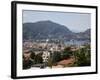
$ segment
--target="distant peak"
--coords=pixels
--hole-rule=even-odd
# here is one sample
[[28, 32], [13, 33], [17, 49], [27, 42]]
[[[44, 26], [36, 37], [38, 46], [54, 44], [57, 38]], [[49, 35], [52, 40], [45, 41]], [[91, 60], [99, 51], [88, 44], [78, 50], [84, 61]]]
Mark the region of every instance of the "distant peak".
[[54, 23], [54, 22], [49, 20], [46, 20], [42, 21], [37, 21], [40, 22], [45, 22], [50, 23]]
[[53, 21], [47, 20], [44, 21], [47, 22], [51, 22]]
[[[51, 24], [52, 23], [52, 24], [59, 24], [50, 20], [42, 20], [43, 21], [29, 22], [29, 23], [35, 23], [36, 25], [37, 23], [47, 23], [47, 24]], [[60, 24], [59, 25], [60, 25]]]

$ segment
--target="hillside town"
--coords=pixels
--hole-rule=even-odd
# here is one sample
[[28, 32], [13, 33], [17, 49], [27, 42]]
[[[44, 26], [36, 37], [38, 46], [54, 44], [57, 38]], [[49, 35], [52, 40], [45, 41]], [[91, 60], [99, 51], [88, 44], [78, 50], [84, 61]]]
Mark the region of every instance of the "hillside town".
[[[80, 53], [81, 53], [81, 50], [79, 49], [85, 49], [85, 53], [86, 57], [88, 55], [90, 55], [90, 50], [89, 46], [86, 50], [85, 47], [90, 44], [84, 43], [84, 45], [75, 45], [74, 43], [70, 45], [68, 44], [67, 46], [64, 42], [64, 41], [59, 40], [55, 39], [51, 40], [49, 39], [45, 39], [43, 40], [28, 41], [24, 41], [23, 44], [23, 69], [27, 69], [38, 68], [42, 69], [43, 68], [58, 68], [76, 66], [81, 66], [81, 65], [77, 65], [77, 63], [78, 57], [76, 56], [77, 52]], [[87, 65], [87, 63], [85, 64], [83, 64], [83, 66], [88, 66], [90, 65], [90, 61]], [[91, 57], [87, 58], [90, 59], [90, 58]]]

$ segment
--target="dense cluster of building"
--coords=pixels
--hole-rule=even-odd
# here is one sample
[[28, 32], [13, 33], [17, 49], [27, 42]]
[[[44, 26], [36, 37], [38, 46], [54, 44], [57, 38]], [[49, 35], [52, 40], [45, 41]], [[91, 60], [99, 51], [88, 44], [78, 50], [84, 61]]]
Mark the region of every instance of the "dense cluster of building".
[[[42, 56], [43, 63], [48, 63], [48, 59], [50, 59], [54, 53], [55, 52], [61, 52], [69, 45], [66, 46], [63, 41], [57, 40], [51, 41], [48, 39], [44, 40], [40, 40], [34, 41], [27, 41], [23, 42], [23, 52], [24, 60], [26, 60], [26, 62], [30, 59], [32, 59], [30, 57], [32, 53], [31, 54], [30, 50], [34, 52], [36, 56], [37, 55], [39, 54], [42, 53], [41, 58]], [[74, 51], [79, 49], [79, 47], [74, 45], [72, 46], [70, 46], [71, 51]], [[85, 47], [81, 45], [80, 47], [83, 48], [81, 47]]]
[[[49, 57], [51, 56], [51, 53], [55, 52], [53, 51], [58, 51], [59, 52], [63, 50], [64, 50], [65, 46], [64, 44], [60, 42], [55, 42], [57, 43], [53, 42], [49, 42], [48, 38], [45, 42], [38, 42], [40, 41], [36, 42], [37, 41], [33, 42], [28, 42], [28, 41], [23, 43], [23, 48], [24, 52], [23, 50], [24, 54], [23, 52], [24, 56], [28, 55], [26, 56], [29, 57], [29, 54], [25, 53], [26, 50], [28, 50], [32, 49], [34, 51], [35, 55], [39, 54], [40, 53], [44, 53], [42, 54], [43, 62], [47, 62]], [[30, 55], [31, 55], [31, 54], [30, 53]]]

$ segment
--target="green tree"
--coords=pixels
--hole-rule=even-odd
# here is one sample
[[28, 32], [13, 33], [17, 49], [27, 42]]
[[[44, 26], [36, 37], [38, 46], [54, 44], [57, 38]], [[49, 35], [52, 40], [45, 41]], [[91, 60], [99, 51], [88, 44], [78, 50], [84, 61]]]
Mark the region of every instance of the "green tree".
[[31, 56], [31, 59], [34, 59], [35, 55], [35, 54], [32, 50], [31, 54], [30, 58]]
[[73, 56], [72, 55], [71, 47], [66, 47], [62, 53], [62, 59], [66, 59], [71, 57], [69, 56]]
[[53, 59], [49, 58], [48, 59], [47, 67], [48, 65], [51, 69], [52, 67], [52, 60]]
[[35, 54], [34, 60], [35, 64], [42, 63], [43, 63], [43, 60], [41, 54], [37, 54], [36, 56]]
[[91, 59], [90, 50], [89, 46], [84, 46], [86, 47], [82, 48], [77, 51], [76, 50], [75, 56], [77, 60], [76, 61], [77, 66], [90, 66], [91, 64]]
[[56, 50], [53, 54], [52, 52], [52, 56], [51, 59], [52, 57], [52, 62], [53, 64], [61, 60], [61, 53], [57, 51]]

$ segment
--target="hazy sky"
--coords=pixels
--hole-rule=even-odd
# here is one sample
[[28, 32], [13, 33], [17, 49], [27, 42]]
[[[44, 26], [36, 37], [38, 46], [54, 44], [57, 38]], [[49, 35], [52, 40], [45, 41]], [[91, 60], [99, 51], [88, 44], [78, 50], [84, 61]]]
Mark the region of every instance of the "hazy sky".
[[49, 11], [51, 12], [43, 11], [32, 11], [24, 10], [23, 13], [23, 23], [31, 22], [35, 22], [40, 21], [50, 20], [59, 24], [64, 25], [67, 27], [71, 30], [75, 32], [80, 32], [84, 31], [92, 26], [90, 26], [91, 24], [91, 15], [87, 13], [76, 13], [62, 12], [53, 12]]

